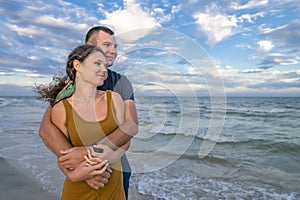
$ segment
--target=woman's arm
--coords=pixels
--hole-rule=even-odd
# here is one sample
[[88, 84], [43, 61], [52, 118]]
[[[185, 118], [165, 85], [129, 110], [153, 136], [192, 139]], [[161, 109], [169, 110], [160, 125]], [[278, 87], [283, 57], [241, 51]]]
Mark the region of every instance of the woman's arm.
[[[93, 145], [93, 146], [88, 152], [88, 158], [95, 163], [92, 164], [95, 164], [100, 162], [103, 160], [108, 160], [109, 163], [112, 164], [119, 160], [124, 154], [128, 149], [130, 145], [130, 142], [127, 142], [127, 143], [123, 145], [115, 150], [112, 150], [109, 146], [101, 144], [99, 144]], [[100, 149], [104, 152], [102, 153], [97, 152], [97, 149]]]

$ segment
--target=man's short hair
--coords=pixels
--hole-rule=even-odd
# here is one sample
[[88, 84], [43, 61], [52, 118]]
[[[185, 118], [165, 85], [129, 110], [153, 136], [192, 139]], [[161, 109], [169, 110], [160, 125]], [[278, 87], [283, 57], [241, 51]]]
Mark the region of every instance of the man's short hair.
[[111, 35], [114, 35], [114, 33], [110, 28], [103, 26], [94, 26], [96, 27], [92, 27], [87, 33], [85, 39], [85, 43], [89, 42], [93, 42], [89, 40], [91, 39], [91, 38], [95, 33], [99, 33], [99, 31], [102, 31], [107, 33]]

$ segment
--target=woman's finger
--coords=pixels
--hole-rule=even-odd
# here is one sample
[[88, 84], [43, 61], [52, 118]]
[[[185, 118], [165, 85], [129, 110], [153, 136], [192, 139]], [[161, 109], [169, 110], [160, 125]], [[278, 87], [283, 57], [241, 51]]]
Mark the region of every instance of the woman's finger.
[[99, 175], [104, 173], [109, 165], [108, 161], [106, 160], [104, 161], [101, 163], [100, 163], [97, 165], [92, 166], [91, 168], [93, 168], [93, 170], [94, 170], [92, 174], [95, 175]]
[[84, 156], [85, 159], [87, 163], [91, 165], [95, 165], [99, 163], [101, 162], [97, 160], [92, 160], [90, 159], [86, 156]]
[[93, 156], [91, 151], [89, 149], [88, 152], [88, 158], [93, 161], [96, 162], [101, 162], [104, 161], [100, 158], [96, 156]]

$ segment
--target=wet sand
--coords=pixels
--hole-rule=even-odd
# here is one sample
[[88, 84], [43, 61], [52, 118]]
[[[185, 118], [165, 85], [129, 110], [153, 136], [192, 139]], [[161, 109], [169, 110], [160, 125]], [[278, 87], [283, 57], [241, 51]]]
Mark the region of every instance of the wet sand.
[[[14, 167], [13, 164], [9, 163], [3, 158], [0, 157], [0, 175], [1, 179], [0, 190], [0, 198], [12, 200], [21, 200], [19, 199], [28, 200], [36, 200], [40, 199], [47, 200], [59, 200], [60, 198], [48, 192], [41, 187], [37, 181], [24, 174]], [[129, 200], [153, 200], [154, 198], [150, 196], [146, 195], [141, 195], [135, 189], [130, 188], [129, 195]]]
[[29, 199], [34, 200], [38, 199], [49, 200], [57, 200], [58, 198], [44, 190], [40, 185], [30, 178], [23, 174], [15, 168], [4, 159], [0, 157], [0, 175], [1, 179], [0, 190], [1, 198], [12, 200]]

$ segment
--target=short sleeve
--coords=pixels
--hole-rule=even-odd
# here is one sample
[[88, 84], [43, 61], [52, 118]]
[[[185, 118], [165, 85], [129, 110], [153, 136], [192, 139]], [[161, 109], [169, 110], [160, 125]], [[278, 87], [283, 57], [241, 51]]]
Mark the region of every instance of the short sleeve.
[[121, 75], [120, 79], [117, 82], [113, 90], [114, 91], [120, 94], [123, 100], [134, 100], [134, 94], [133, 87], [131, 83], [126, 76], [122, 75]]

